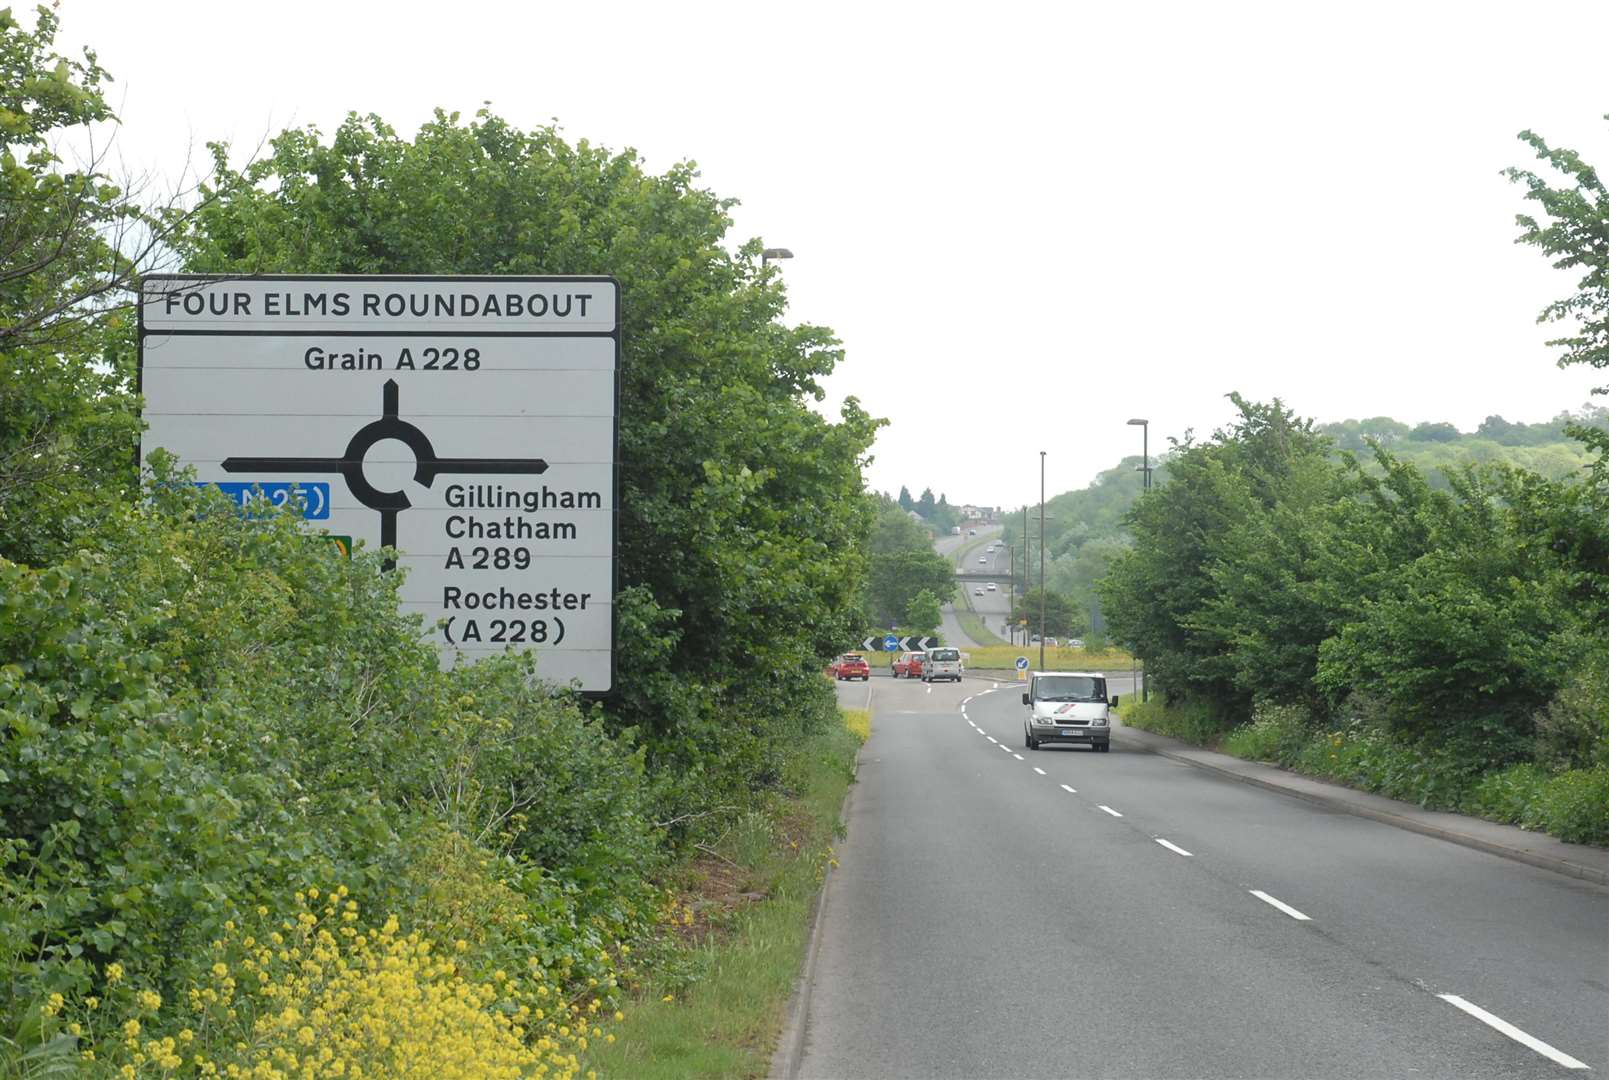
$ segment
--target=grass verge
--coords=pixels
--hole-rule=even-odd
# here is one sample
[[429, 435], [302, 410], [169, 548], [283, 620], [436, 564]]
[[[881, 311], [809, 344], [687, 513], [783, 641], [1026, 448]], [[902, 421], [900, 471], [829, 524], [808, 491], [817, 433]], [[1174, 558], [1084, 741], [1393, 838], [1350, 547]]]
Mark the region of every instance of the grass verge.
[[660, 1080], [765, 1076], [803, 960], [814, 904], [843, 828], [840, 816], [860, 745], [869, 737], [870, 712], [843, 709], [844, 724], [801, 744], [787, 765], [786, 794], [763, 811], [745, 815], [674, 882], [676, 929], [653, 966], [662, 973], [634, 990], [614, 1043], [593, 1047], [589, 1059], [602, 1077]]
[[[1056, 671], [1128, 669], [1132, 661], [1130, 654], [1121, 650], [1112, 649], [1096, 652], [1084, 649], [1046, 647], [1044, 670]], [[968, 650], [968, 666], [972, 668], [1005, 669], [1013, 667], [1017, 656], [1028, 656], [1032, 667], [1038, 668], [1039, 646], [1035, 645], [1026, 646], [1002, 644], [984, 646]]]
[[1452, 811], [1543, 832], [1569, 842], [1609, 846], [1609, 769], [1603, 766], [1550, 771], [1528, 761], [1494, 769], [1472, 761], [1448, 747], [1407, 742], [1382, 730], [1354, 722], [1334, 730], [1314, 729], [1300, 710], [1289, 706], [1261, 706], [1249, 720], [1228, 730], [1206, 710], [1189, 704], [1166, 706], [1155, 696], [1148, 703], [1127, 702], [1118, 712], [1125, 724], [1175, 738], [1248, 760], [1264, 761], [1298, 772], [1433, 809]]

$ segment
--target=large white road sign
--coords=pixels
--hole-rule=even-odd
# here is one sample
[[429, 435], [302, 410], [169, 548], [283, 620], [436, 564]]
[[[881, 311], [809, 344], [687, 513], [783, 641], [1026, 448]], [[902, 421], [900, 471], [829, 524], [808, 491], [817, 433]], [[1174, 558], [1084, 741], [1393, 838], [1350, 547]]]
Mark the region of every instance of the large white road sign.
[[309, 522], [341, 537], [398, 548], [404, 608], [420, 613], [443, 652], [473, 659], [511, 647], [536, 651], [542, 677], [602, 694], [613, 682], [617, 387], [620, 341], [618, 285], [606, 277], [215, 277], [172, 275], [147, 278], [141, 304], [140, 359], [147, 429], [142, 441], [142, 462], [159, 446], [243, 502], [259, 491], [278, 502], [299, 494]]

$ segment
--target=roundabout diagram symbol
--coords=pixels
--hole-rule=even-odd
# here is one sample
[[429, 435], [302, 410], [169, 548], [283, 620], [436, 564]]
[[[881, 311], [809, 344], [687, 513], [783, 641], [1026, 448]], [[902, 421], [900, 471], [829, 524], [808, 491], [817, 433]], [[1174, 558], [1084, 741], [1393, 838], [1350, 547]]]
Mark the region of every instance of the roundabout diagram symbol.
[[[228, 457], [220, 465], [229, 473], [285, 472], [339, 474], [358, 503], [381, 514], [381, 545], [396, 548], [397, 514], [413, 505], [405, 490], [386, 491], [375, 487], [364, 473], [364, 457], [376, 444], [389, 439], [401, 441], [415, 456], [414, 481], [428, 488], [441, 474], [530, 475], [543, 474], [549, 467], [544, 459], [470, 458], [440, 458], [423, 430], [400, 417], [400, 391], [396, 380], [387, 380], [383, 386], [382, 416], [358, 429], [339, 458], [281, 456], [277, 457]], [[388, 558], [385, 565], [390, 570], [395, 564]]]

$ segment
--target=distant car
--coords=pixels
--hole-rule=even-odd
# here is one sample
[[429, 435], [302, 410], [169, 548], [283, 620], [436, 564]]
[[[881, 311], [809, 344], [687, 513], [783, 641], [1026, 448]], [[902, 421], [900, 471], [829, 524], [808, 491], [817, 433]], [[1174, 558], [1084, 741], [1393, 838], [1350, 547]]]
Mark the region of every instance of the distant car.
[[1074, 648], [1084, 648], [1084, 640], [1077, 638], [1069, 639], [1068, 646]]
[[992, 592], [997, 591], [997, 585], [993, 582], [989, 582], [987, 585], [987, 591]]
[[870, 672], [869, 665], [864, 656], [858, 653], [846, 653], [834, 660], [828, 667], [828, 674], [840, 681], [856, 679], [869, 680]]
[[984, 589], [980, 587], [974, 587], [974, 596], [980, 596], [984, 595]]
[[904, 652], [892, 664], [892, 677], [897, 678], [918, 678], [922, 676], [925, 657], [924, 652]]
[[987, 564], [988, 560], [986, 556], [980, 555], [977, 560], [979, 564]]
[[976, 529], [968, 529], [967, 535], [971, 536], [976, 535]]
[[1045, 642], [1047, 646], [1054, 647], [1059, 647], [1059, 642], [1057, 638], [1053, 637], [1046, 637]]

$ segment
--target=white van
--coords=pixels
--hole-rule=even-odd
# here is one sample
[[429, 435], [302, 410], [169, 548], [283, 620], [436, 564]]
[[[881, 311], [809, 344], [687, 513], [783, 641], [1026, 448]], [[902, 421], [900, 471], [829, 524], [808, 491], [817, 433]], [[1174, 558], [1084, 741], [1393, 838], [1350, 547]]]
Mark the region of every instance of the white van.
[[960, 651], [952, 647], [939, 647], [927, 651], [922, 670], [922, 678], [925, 683], [942, 679], [960, 682], [963, 672]]
[[1078, 672], [1032, 672], [1029, 689], [1022, 695], [1023, 704], [1030, 709], [1024, 723], [1025, 748], [1037, 750], [1045, 743], [1088, 744], [1093, 751], [1108, 752], [1110, 748], [1111, 711], [1120, 701], [1115, 696], [1108, 700], [1105, 676], [1098, 673]]

